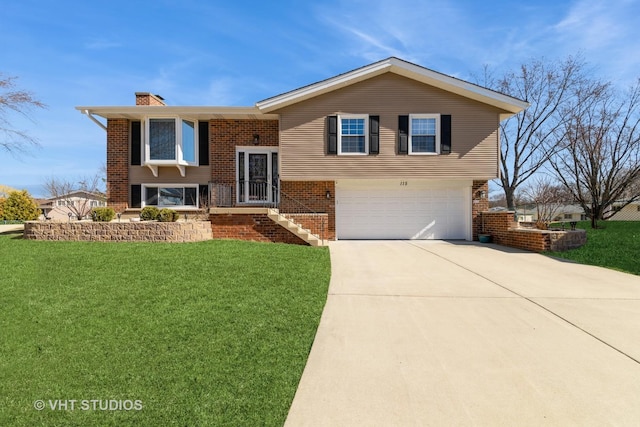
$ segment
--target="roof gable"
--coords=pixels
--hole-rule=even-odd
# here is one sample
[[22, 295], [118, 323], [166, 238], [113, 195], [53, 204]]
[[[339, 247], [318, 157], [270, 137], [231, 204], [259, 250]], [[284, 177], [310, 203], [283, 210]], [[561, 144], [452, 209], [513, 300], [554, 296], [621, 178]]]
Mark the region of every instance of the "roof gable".
[[426, 68], [417, 65], [397, 58], [392, 57], [336, 76], [256, 103], [256, 107], [264, 113], [273, 112], [277, 110], [356, 83], [386, 73], [391, 72], [446, 91], [496, 107], [504, 111], [503, 119], [521, 111], [530, 106], [527, 102]]

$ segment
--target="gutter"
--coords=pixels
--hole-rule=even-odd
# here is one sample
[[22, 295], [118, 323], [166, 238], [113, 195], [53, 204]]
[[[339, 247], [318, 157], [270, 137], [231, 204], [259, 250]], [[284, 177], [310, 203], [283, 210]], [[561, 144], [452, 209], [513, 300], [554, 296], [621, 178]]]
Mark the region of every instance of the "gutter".
[[107, 131], [107, 127], [104, 124], [94, 117], [90, 111], [85, 109], [86, 110], [82, 110], [82, 113], [86, 115], [90, 119], [105, 131]]

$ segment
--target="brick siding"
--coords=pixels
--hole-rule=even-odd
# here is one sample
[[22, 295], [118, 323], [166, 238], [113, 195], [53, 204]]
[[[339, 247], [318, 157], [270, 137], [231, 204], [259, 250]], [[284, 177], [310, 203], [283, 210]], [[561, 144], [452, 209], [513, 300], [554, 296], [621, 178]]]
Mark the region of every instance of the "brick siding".
[[[480, 233], [482, 228], [482, 222], [481, 213], [489, 209], [488, 188], [488, 181], [473, 181], [472, 188], [472, 240], [477, 240], [478, 233]], [[482, 197], [482, 192], [484, 192], [484, 197]]]
[[[330, 240], [335, 240], [335, 181], [281, 181], [281, 199], [280, 212], [284, 214], [287, 213], [306, 213], [304, 210], [296, 201], [312, 211], [318, 213], [326, 213], [328, 216], [328, 225], [326, 231], [325, 239]], [[327, 191], [330, 191], [330, 198], [327, 200]]]
[[309, 231], [323, 240], [334, 240], [329, 238], [328, 227], [328, 214], [324, 213], [325, 214], [282, 214], [287, 218], [293, 221], [304, 229]]
[[[238, 180], [236, 168], [236, 146], [263, 147], [277, 147], [279, 142], [279, 120], [246, 120], [212, 119], [209, 123], [210, 157], [210, 162], [212, 173], [212, 182], [226, 184], [234, 184]], [[254, 135], [259, 135], [259, 143], [254, 145]]]
[[265, 214], [250, 213], [246, 214], [235, 214], [212, 214], [210, 217], [213, 238], [222, 239], [234, 239], [267, 242], [275, 242], [304, 245], [309, 244], [273, 221]]

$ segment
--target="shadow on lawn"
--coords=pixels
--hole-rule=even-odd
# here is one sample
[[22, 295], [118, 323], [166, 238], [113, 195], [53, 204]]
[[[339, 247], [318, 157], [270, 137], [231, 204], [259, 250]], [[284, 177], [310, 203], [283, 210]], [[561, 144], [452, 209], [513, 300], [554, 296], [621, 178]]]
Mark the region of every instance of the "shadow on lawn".
[[1, 237], [2, 236], [7, 235], [7, 236], [11, 236], [11, 239], [22, 239], [23, 237], [23, 230], [12, 230], [8, 231], [0, 232]]

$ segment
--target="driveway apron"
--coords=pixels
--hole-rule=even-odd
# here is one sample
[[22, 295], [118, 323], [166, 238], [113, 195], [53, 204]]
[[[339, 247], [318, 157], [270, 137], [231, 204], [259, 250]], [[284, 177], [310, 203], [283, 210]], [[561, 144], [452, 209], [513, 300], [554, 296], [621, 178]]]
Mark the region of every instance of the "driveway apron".
[[332, 274], [328, 298], [308, 361], [287, 418], [286, 426], [417, 426], [470, 425], [487, 426], [594, 425], [640, 425], [640, 277], [601, 268], [565, 262], [532, 253], [497, 246], [463, 242], [421, 241], [342, 241], [330, 243]]

